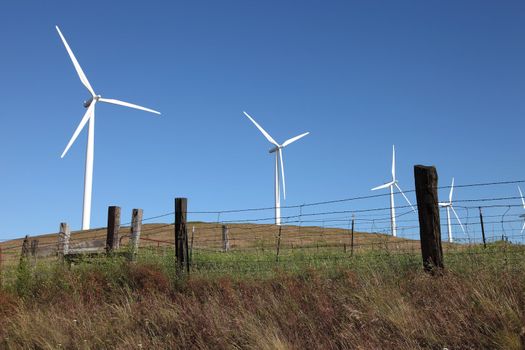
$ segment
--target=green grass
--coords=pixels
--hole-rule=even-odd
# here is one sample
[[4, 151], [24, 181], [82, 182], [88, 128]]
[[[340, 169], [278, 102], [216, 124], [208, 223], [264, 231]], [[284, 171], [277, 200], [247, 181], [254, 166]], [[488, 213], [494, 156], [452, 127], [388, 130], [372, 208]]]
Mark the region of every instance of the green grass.
[[223, 253], [196, 249], [193, 253], [193, 266], [190, 276], [177, 273], [174, 254], [169, 250], [142, 249], [135, 263], [122, 257], [104, 257], [86, 258], [71, 266], [57, 261], [43, 261], [34, 265], [29, 261], [21, 266], [3, 270], [3, 284], [0, 290], [0, 349], [138, 349], [168, 348], [185, 349], [377, 349], [521, 349], [525, 341], [523, 325], [525, 318], [525, 248], [520, 246], [499, 242], [486, 246], [461, 247], [445, 253], [445, 272], [433, 276], [423, 272], [421, 258], [417, 252], [395, 253], [381, 250], [362, 252], [353, 256], [339, 248], [328, 247], [281, 250], [278, 262], [274, 250]]

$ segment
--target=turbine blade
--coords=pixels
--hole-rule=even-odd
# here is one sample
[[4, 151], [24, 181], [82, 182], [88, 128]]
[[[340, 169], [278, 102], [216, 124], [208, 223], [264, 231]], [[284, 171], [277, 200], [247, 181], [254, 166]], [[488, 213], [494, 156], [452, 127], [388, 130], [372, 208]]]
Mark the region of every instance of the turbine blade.
[[450, 207], [452, 210], [463, 232], [466, 233], [464, 228], [453, 206], [450, 206]]
[[87, 78], [79, 64], [74, 54], [68, 44], [65, 38], [61, 32], [58, 26], [56, 26], [56, 29], [67, 51], [81, 81], [85, 87], [86, 87], [93, 97], [96, 95]]
[[522, 202], [524, 210], [525, 208], [525, 200], [522, 193], [520, 186], [518, 184], [518, 188]]
[[390, 187], [393, 183], [394, 182], [390, 182], [373, 188], [371, 189], [372, 191], [381, 189]]
[[414, 212], [416, 212], [416, 211], [412, 204], [404, 193], [400, 187], [397, 183], [396, 181], [395, 185], [400, 192], [411, 207]]
[[452, 199], [454, 187], [454, 176], [452, 179], [452, 183], [449, 195], [449, 203], [452, 203]]
[[81, 121], [77, 127], [74, 133], [62, 154], [61, 157], [62, 158], [65, 156], [69, 149], [72, 145], [87, 122], [93, 114], [96, 101], [94, 100], [88, 108], [86, 112]]
[[281, 170], [282, 181], [283, 187], [283, 192], [284, 200], [286, 200], [286, 193], [285, 180], [284, 169], [284, 165], [282, 149], [280, 147], [278, 151], [279, 154]]
[[276, 146], [281, 146], [261, 127], [247, 112], [243, 111], [243, 112], [252, 122], [260, 131], [267, 139], [268, 141]]
[[525, 221], [524, 223], [521, 230], [521, 234], [524, 232], [525, 228]]
[[112, 99], [100, 98], [99, 101], [112, 104], [119, 105], [136, 109], [142, 110], [148, 112], [149, 112], [160, 115], [161, 113], [155, 110], [144, 107], [134, 104], [114, 99]]
[[282, 145], [282, 147], [286, 147], [288, 145], [292, 143], [309, 134], [309, 132], [307, 132], [302, 134], [289, 139], [285, 141]]
[[396, 180], [395, 173], [396, 173], [395, 168], [395, 147], [393, 144], [392, 151], [392, 181], [394, 181]]

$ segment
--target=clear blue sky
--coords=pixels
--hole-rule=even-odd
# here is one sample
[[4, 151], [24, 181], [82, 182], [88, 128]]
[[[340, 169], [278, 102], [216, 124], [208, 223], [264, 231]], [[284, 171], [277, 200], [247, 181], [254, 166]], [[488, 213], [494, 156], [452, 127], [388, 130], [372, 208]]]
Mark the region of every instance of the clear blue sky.
[[[142, 207], [146, 217], [172, 211], [174, 196], [188, 196], [191, 211], [273, 206], [273, 157], [268, 154], [269, 144], [242, 114], [245, 109], [279, 142], [308, 130], [312, 134], [285, 149], [288, 205], [372, 194], [369, 189], [389, 180], [392, 143], [396, 143], [400, 186], [413, 189], [413, 164], [436, 164], [443, 186], [455, 175], [457, 183], [524, 179], [523, 136], [525, 125], [525, 1], [237, 1], [89, 1], [2, 1], [0, 5], [0, 96], [2, 125], [0, 129], [0, 239], [56, 231], [61, 220], [78, 229], [81, 222], [86, 129], [63, 160], [60, 155], [85, 111], [81, 102], [88, 97], [53, 26], [58, 23], [97, 93], [161, 110], [162, 117], [111, 105], [97, 105], [92, 227], [105, 226], [108, 205], [122, 206], [124, 223], [133, 207]], [[457, 199], [491, 195], [516, 196], [515, 185], [477, 193], [458, 190]], [[366, 206], [389, 206], [387, 197], [368, 202]]]

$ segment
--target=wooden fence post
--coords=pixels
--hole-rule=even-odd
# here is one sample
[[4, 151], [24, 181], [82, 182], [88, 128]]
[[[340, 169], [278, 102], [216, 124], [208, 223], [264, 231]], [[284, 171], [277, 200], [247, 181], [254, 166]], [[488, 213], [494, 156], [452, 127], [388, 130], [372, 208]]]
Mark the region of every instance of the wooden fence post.
[[230, 247], [229, 238], [229, 229], [227, 225], [222, 225], [222, 236], [223, 252], [225, 252], [229, 251]]
[[187, 272], [189, 273], [189, 262], [188, 249], [187, 228], [186, 226], [187, 222], [187, 198], [175, 198], [175, 253], [177, 261], [178, 271], [180, 273], [184, 271], [184, 265], [186, 265]]
[[31, 263], [33, 266], [37, 264], [36, 263], [37, 257], [36, 257], [38, 249], [39, 240], [35, 239], [33, 239], [32, 241], [31, 239], [30, 249], [31, 259]]
[[131, 247], [131, 253], [130, 260], [134, 261], [138, 252], [139, 246], [140, 237], [142, 225], [143, 211], [142, 209], [133, 209], [132, 212], [131, 235], [130, 243]]
[[26, 265], [29, 257], [30, 248], [29, 244], [29, 237], [30, 236], [26, 235], [22, 244], [21, 250], [20, 261], [20, 265]]
[[106, 250], [107, 254], [111, 254], [114, 250], [118, 250], [119, 246], [119, 238], [120, 220], [120, 216], [121, 208], [117, 206], [109, 206], [108, 209], [107, 234], [106, 246]]
[[69, 253], [70, 231], [69, 227], [67, 223], [61, 223], [60, 226], [58, 236], [58, 256], [61, 260], [62, 259]]
[[429, 272], [440, 269], [444, 267], [441, 239], [440, 220], [437, 189], [438, 181], [438, 176], [435, 166], [430, 166], [416, 165], [414, 168], [415, 184], [420, 228], [420, 240], [424, 269]]
[[351, 232], [351, 256], [353, 256], [354, 252], [354, 217], [352, 217]]
[[[483, 243], [485, 249], [486, 247], [485, 231], [484, 226], [483, 217], [481, 207], [479, 207], [479, 212], [481, 228]], [[502, 239], [503, 241], [503, 238]]]

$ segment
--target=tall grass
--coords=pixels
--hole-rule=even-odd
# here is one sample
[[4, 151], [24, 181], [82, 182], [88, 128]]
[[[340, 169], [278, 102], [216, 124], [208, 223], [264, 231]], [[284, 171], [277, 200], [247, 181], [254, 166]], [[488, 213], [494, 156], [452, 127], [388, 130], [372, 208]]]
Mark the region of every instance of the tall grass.
[[85, 260], [71, 267], [58, 263], [47, 263], [12, 271], [0, 294], [0, 348], [5, 349], [191, 349], [520, 349], [522, 345], [522, 329], [525, 318], [525, 267], [522, 248], [492, 246], [487, 249], [475, 248], [459, 254], [446, 256], [447, 271], [440, 275], [432, 276], [422, 272], [417, 255], [370, 254], [343, 259], [340, 255], [319, 251], [316, 259], [299, 252], [275, 262], [275, 254], [259, 255], [196, 253], [194, 259], [197, 266], [190, 279], [176, 275], [173, 256], [143, 251], [135, 264], [119, 258]]

